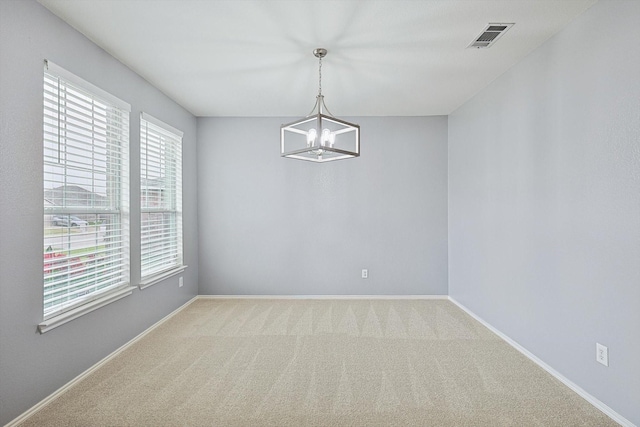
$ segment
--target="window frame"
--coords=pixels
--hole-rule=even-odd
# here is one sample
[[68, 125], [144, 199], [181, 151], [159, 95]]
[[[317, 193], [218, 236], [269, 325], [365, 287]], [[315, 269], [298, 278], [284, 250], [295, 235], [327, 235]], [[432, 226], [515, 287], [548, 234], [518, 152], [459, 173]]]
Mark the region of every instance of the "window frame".
[[[45, 60], [43, 78], [43, 182], [45, 202], [43, 221], [44, 264], [43, 275], [43, 321], [37, 326], [41, 334], [85, 314], [131, 294], [134, 288], [130, 284], [129, 179], [129, 163], [130, 105], [50, 61]], [[72, 242], [74, 234], [78, 243], [78, 229], [74, 231], [69, 217], [74, 215], [95, 216], [96, 220], [91, 226], [83, 219], [82, 227], [94, 229], [93, 234], [81, 230], [80, 235], [95, 236], [94, 246], [86, 246], [89, 250], [77, 255], [78, 249]], [[54, 216], [67, 216], [66, 228], [56, 229], [56, 247], [47, 252], [51, 239], [47, 230], [47, 224], [52, 230]], [[84, 205], [69, 195], [68, 187], [73, 185], [85, 191], [89, 201]], [[50, 292], [57, 285], [68, 299], [60, 298], [54, 309], [46, 306], [56, 297], [47, 298], [46, 292]], [[47, 204], [47, 192], [58, 191], [61, 195], [57, 202]], [[73, 275], [73, 262], [83, 263], [80, 272]], [[98, 219], [101, 215], [109, 218], [104, 228]], [[57, 151], [58, 161], [47, 155]], [[99, 107], [104, 116], [94, 113]], [[70, 136], [71, 129], [75, 130], [77, 136]], [[83, 261], [92, 257], [92, 263]], [[86, 123], [77, 124], [80, 118]], [[93, 113], [83, 116], [88, 110]], [[105, 195], [98, 194], [104, 189]], [[102, 239], [98, 245], [98, 235]], [[109, 242], [112, 237], [116, 242]]]
[[[182, 165], [183, 132], [143, 111], [140, 115], [140, 269], [141, 277], [139, 288], [144, 289], [183, 271], [188, 267], [184, 264], [184, 248], [182, 176]], [[149, 183], [155, 180], [159, 182], [161, 186], [154, 188], [159, 191], [167, 190], [169, 203], [155, 208], [149, 207]], [[168, 217], [168, 228], [163, 219], [161, 231], [168, 232], [168, 236], [158, 237], [158, 233], [145, 237], [145, 231], [153, 227], [154, 222], [149, 219], [150, 214], [160, 214]], [[144, 263], [151, 258], [152, 247], [157, 248], [160, 244], [169, 250], [162, 249], [157, 257], [159, 261]], [[150, 168], [156, 172], [162, 168], [161, 176], [150, 177]], [[161, 198], [161, 203], [165, 201]]]

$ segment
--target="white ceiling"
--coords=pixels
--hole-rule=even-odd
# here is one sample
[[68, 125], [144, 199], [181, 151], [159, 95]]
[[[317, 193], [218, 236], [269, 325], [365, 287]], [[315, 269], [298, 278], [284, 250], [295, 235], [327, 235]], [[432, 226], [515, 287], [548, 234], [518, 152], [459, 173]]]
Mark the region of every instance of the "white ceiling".
[[[318, 46], [330, 51], [323, 62], [323, 91], [328, 109], [337, 116], [413, 116], [449, 114], [593, 4], [596, 0], [314, 0], [38, 0], [46, 7], [197, 116], [305, 116], [313, 107], [318, 84], [318, 63], [311, 51]], [[490, 49], [466, 48], [490, 22], [516, 22], [514, 26]]]

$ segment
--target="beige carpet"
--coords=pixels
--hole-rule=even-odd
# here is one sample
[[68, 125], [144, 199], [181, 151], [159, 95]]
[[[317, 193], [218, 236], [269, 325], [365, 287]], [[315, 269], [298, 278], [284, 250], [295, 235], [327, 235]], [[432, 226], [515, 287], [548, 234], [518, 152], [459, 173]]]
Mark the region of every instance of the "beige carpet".
[[606, 426], [618, 425], [447, 300], [223, 300], [199, 299], [27, 420], [22, 426], [448, 426]]

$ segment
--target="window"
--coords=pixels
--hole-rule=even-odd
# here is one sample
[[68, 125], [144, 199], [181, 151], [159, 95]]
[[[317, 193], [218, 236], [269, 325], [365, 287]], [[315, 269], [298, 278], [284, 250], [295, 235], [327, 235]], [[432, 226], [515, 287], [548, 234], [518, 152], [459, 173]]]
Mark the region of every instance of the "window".
[[183, 269], [182, 216], [182, 139], [183, 133], [143, 112], [141, 118], [140, 152], [141, 188], [141, 263], [142, 289], [160, 279]]
[[44, 322], [39, 325], [42, 332], [131, 293], [129, 270], [128, 173], [129, 139], [129, 105], [47, 60], [44, 75]]

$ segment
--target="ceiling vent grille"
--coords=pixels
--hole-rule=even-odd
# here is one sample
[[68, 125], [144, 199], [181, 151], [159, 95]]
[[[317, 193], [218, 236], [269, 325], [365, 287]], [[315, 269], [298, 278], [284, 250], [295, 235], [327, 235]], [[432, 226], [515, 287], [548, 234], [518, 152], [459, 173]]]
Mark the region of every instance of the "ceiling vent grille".
[[513, 23], [489, 23], [481, 33], [468, 47], [471, 48], [487, 48], [491, 46], [509, 29], [515, 24]]

